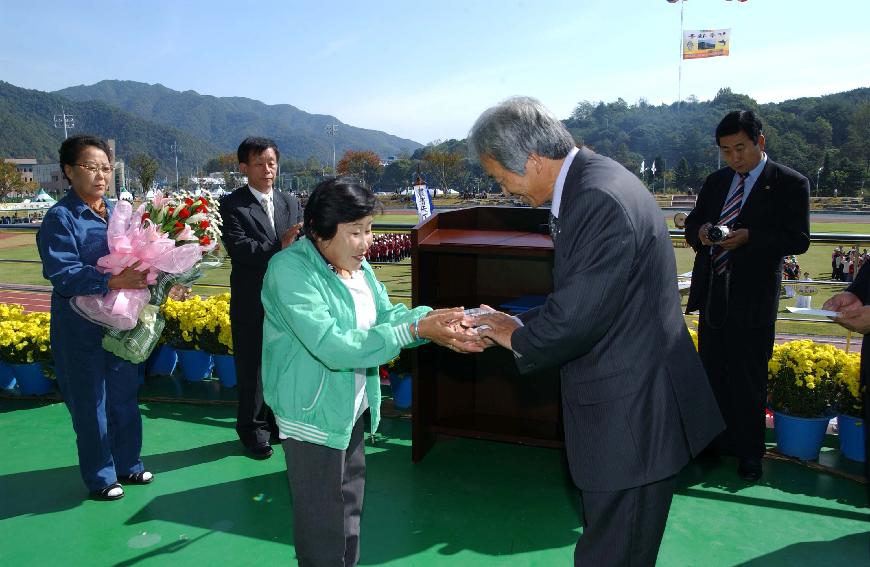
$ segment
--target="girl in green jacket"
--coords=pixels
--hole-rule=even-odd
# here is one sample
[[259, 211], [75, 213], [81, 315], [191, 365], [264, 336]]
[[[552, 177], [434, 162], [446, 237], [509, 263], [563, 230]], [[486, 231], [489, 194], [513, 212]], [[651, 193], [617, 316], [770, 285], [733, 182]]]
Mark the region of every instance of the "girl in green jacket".
[[404, 304], [391, 304], [384, 286], [376, 278], [364, 255], [372, 242], [372, 221], [381, 206], [372, 191], [348, 179], [329, 179], [316, 187], [304, 208], [304, 237], [271, 258], [260, 296], [265, 310], [263, 341], [262, 378], [265, 399], [275, 415], [285, 453], [294, 511], [294, 541], [299, 565], [356, 565], [359, 558], [359, 527], [365, 480], [363, 413], [370, 409], [372, 432], [379, 424], [380, 388], [378, 367], [398, 355], [400, 349], [419, 345], [429, 340], [461, 352], [478, 352], [484, 349], [473, 332], [462, 328], [463, 308], [436, 310], [424, 306], [408, 309]]

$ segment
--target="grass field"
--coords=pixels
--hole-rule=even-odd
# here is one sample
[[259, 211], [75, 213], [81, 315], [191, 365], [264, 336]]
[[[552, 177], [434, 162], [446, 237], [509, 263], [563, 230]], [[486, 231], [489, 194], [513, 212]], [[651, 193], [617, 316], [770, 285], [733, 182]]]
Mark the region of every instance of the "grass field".
[[[0, 233], [0, 282], [27, 285], [50, 285], [42, 276], [32, 230], [5, 230]], [[410, 278], [410, 259], [397, 264], [387, 264], [375, 266], [376, 273], [396, 300], [410, 304], [411, 283]], [[833, 244], [813, 244], [806, 253], [799, 256], [798, 260], [802, 271], [808, 271], [813, 280], [828, 280], [830, 276], [830, 256]], [[845, 336], [847, 331], [820, 318], [820, 322], [779, 321], [777, 331], [781, 333], [836, 336]], [[194, 288], [195, 293], [210, 295], [226, 291], [229, 281], [230, 264], [227, 260], [221, 267], [207, 271]], [[815, 233], [870, 234], [870, 224], [814, 222], [810, 230]], [[682, 240], [675, 240], [676, 273], [690, 272], [695, 254], [690, 248], [682, 247]], [[817, 284], [818, 294], [813, 297], [812, 303], [814, 307], [820, 307], [826, 299], [843, 289], [843, 284], [839, 283], [833, 285]], [[382, 224], [407, 225], [416, 221], [416, 215], [391, 213], [377, 217], [376, 222]], [[789, 306], [794, 306], [795, 299], [786, 299], [784, 294], [780, 302], [781, 317], [787, 319], [797, 318], [785, 309]]]

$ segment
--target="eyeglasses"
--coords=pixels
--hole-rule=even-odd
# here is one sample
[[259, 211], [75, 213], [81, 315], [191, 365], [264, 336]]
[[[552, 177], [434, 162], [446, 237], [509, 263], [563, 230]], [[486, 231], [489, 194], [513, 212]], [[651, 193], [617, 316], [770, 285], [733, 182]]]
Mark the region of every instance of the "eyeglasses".
[[94, 174], [99, 172], [105, 175], [112, 173], [114, 169], [114, 165], [106, 164], [101, 165], [92, 163], [78, 164], [74, 164]]

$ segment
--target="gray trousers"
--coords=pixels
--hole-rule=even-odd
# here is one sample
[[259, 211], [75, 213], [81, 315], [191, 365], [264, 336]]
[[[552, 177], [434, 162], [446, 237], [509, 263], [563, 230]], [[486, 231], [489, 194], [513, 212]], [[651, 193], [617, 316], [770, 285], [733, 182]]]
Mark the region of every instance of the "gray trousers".
[[294, 542], [299, 567], [355, 567], [359, 560], [360, 517], [363, 503], [365, 479], [364, 419], [360, 417], [353, 428], [348, 449], [343, 451], [315, 444], [289, 439], [282, 440], [286, 461], [293, 508]]

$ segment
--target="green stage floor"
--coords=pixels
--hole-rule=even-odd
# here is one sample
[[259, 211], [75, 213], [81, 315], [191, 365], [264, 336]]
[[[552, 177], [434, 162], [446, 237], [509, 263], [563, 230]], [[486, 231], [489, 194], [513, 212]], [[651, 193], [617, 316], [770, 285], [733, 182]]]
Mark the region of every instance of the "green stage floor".
[[[293, 565], [292, 516], [281, 448], [269, 461], [257, 462], [244, 457], [233, 430], [235, 407], [232, 403], [142, 402], [145, 464], [157, 477], [152, 485], [127, 487], [125, 499], [115, 502], [88, 501], [78, 474], [73, 433], [64, 404], [6, 397], [0, 401], [0, 565], [140, 566], [259, 565]], [[368, 482], [362, 528], [362, 565], [425, 566], [569, 566], [580, 523], [577, 495], [568, 478], [562, 451], [463, 439], [442, 439], [419, 465], [411, 462], [409, 419], [387, 418], [375, 444], [367, 446]], [[765, 475], [758, 485], [745, 484], [734, 475], [735, 461], [726, 458], [717, 465], [691, 465], [682, 473], [659, 556], [659, 566], [762, 565], [766, 566], [867, 565], [870, 536], [864, 484], [783, 461], [765, 459]], [[832, 449], [823, 457], [847, 473], [861, 470], [855, 463], [840, 463]], [[174, 387], [150, 381], [142, 394], [168, 394]]]

